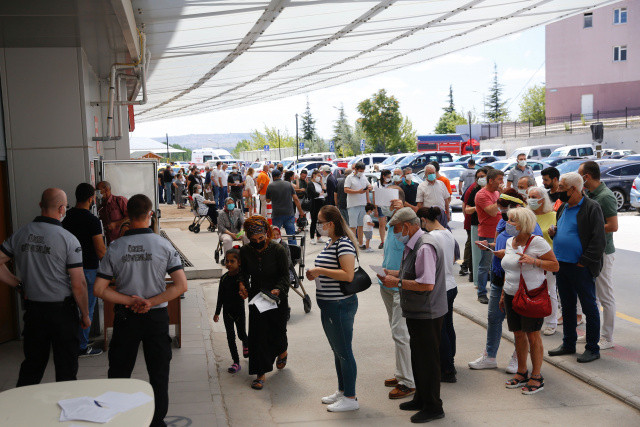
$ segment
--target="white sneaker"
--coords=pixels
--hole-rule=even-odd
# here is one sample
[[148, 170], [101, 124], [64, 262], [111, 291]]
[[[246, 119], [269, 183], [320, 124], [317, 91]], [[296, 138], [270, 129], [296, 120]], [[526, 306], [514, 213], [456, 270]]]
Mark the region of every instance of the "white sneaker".
[[550, 336], [555, 334], [556, 332], [556, 327], [547, 326], [544, 330], [543, 333], [545, 336]]
[[485, 350], [482, 356], [474, 361], [468, 363], [468, 366], [472, 369], [480, 370], [483, 369], [492, 369], [497, 368], [497, 362], [495, 358], [489, 358]]
[[613, 348], [614, 347], [614, 343], [611, 341], [610, 341], [603, 337], [602, 336], [598, 344], [600, 348], [600, 350], [604, 350]]
[[329, 396], [324, 396], [321, 400], [323, 404], [332, 404], [336, 402], [341, 399], [344, 395], [345, 394], [341, 391], [336, 391], [335, 393]]
[[317, 240], [317, 242], [318, 244], [325, 243], [324, 239], [322, 237], [318, 237]]
[[508, 365], [505, 370], [505, 372], [509, 374], [513, 374], [517, 373], [518, 369], [518, 362], [517, 353], [514, 351], [512, 355], [511, 359]]
[[356, 398], [353, 399], [342, 396], [339, 400], [334, 403], [327, 406], [327, 411], [332, 412], [344, 412], [351, 411], [359, 409], [359, 404]]
[[375, 251], [374, 250], [374, 249], [370, 247], [370, 248], [365, 249], [364, 252], [370, 253]]
[[316, 245], [316, 240], [312, 238], [310, 240], [310, 244], [315, 245]]
[[579, 336], [578, 337], [576, 342], [579, 343], [586, 343], [586, 334]]

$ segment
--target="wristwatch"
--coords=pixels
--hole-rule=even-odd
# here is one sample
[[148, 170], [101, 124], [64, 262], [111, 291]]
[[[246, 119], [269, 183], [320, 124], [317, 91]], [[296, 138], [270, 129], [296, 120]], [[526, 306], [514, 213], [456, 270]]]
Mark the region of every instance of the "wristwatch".
[[397, 285], [398, 288], [402, 288], [402, 279], [400, 279]]

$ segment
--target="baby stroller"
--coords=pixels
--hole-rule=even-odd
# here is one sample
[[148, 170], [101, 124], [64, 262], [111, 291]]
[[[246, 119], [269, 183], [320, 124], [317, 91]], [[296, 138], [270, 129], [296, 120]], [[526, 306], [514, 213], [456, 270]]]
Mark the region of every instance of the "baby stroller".
[[207, 215], [200, 215], [198, 212], [198, 208], [197, 203], [192, 196], [188, 196], [189, 204], [190, 202], [191, 209], [194, 214], [194, 219], [191, 225], [188, 226], [189, 231], [196, 233], [196, 234], [200, 232], [201, 224], [206, 220], [209, 222], [208, 231], [213, 232], [216, 230], [216, 225], [214, 221]]
[[[290, 266], [290, 277], [291, 279], [290, 288], [302, 298], [303, 306], [305, 313], [309, 313], [311, 311], [312, 305], [311, 299], [304, 287], [302, 277], [304, 277], [306, 237], [306, 234], [298, 235], [282, 235], [282, 241], [284, 242], [289, 239], [296, 239], [296, 244], [290, 244], [288, 245], [292, 263]], [[297, 271], [296, 270], [296, 265], [298, 266]], [[298, 245], [298, 241], [301, 243]]]

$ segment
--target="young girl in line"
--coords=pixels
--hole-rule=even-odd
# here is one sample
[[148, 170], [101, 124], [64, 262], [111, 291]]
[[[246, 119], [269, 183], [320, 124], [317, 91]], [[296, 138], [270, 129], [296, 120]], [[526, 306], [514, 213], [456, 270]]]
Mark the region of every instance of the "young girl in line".
[[228, 270], [220, 280], [216, 310], [213, 318], [214, 322], [218, 322], [221, 310], [223, 310], [223, 319], [226, 332], [229, 349], [234, 363], [228, 369], [229, 374], [239, 372], [241, 368], [236, 342], [236, 329], [238, 338], [243, 342], [243, 354], [244, 358], [248, 357], [249, 353], [247, 345], [247, 341], [244, 299], [239, 295], [240, 265], [240, 251], [234, 248], [229, 250], [225, 254], [225, 265]]

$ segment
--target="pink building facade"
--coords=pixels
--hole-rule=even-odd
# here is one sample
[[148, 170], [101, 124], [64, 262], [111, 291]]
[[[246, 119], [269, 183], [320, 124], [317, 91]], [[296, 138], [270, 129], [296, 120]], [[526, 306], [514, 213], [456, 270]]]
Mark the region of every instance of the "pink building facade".
[[619, 110], [620, 114], [600, 114], [607, 117], [624, 115], [625, 108], [640, 108], [640, 0], [628, 0], [619, 2], [553, 23], [546, 26], [546, 116], [553, 117], [583, 114], [587, 119], [594, 118], [602, 111]]

